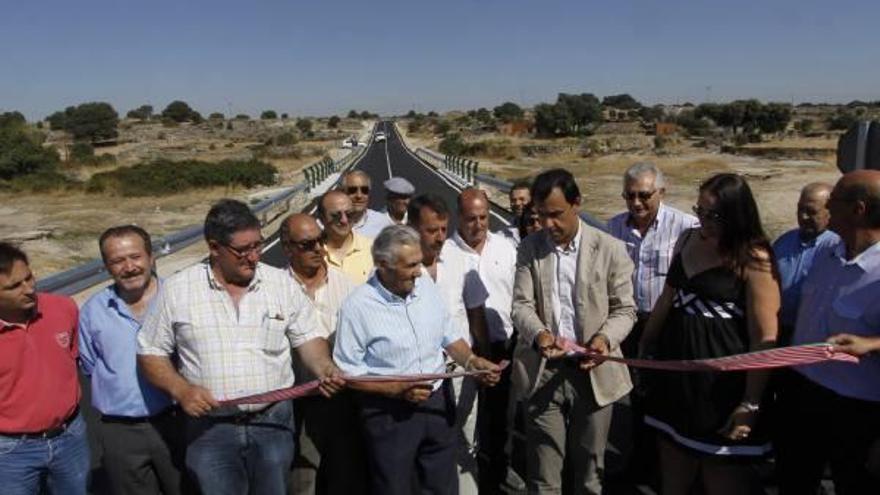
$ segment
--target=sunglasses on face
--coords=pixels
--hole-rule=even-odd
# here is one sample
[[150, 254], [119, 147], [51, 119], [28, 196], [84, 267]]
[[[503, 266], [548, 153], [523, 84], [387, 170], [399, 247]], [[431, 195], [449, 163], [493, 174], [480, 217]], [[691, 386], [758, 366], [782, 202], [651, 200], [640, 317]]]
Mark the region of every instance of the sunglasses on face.
[[322, 246], [326, 240], [326, 235], [323, 233], [316, 238], [312, 239], [306, 239], [298, 241], [291, 241], [290, 245], [294, 246], [302, 251], [313, 251]]
[[694, 213], [699, 219], [703, 220], [703, 219], [712, 221], [718, 223], [722, 222], [723, 218], [721, 214], [714, 210], [695, 205], [692, 209]]
[[637, 198], [642, 201], [646, 201], [650, 199], [657, 191], [656, 189], [651, 191], [642, 191], [632, 192], [626, 191], [621, 194], [623, 198], [628, 201], [633, 201]]
[[359, 192], [365, 195], [369, 194], [370, 190], [370, 186], [349, 186], [345, 188], [345, 192], [349, 195], [353, 195]]
[[221, 244], [220, 245], [225, 248], [235, 256], [240, 259], [243, 259], [253, 254], [261, 254], [264, 244], [264, 240], [261, 240], [251, 245], [242, 247], [235, 247], [231, 245]]
[[348, 210], [344, 211], [340, 211], [329, 213], [329, 218], [331, 222], [336, 224], [340, 224], [344, 214], [348, 219], [355, 213], [354, 210]]

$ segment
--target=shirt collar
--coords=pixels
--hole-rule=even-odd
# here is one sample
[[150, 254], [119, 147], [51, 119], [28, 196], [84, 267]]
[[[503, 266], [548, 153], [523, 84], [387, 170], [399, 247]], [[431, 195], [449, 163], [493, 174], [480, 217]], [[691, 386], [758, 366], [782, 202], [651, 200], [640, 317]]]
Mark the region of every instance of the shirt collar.
[[42, 316], [42, 312], [40, 310], [40, 296], [38, 292], [37, 297], [37, 303], [33, 313], [31, 317], [27, 322], [23, 323], [18, 323], [8, 322], [0, 318], [0, 331], [5, 331], [9, 329], [26, 329], [30, 324], [38, 319]]
[[[661, 217], [667, 215], [667, 207], [661, 202], [659, 206], [658, 211], [653, 220], [650, 227], [655, 229], [660, 223]], [[634, 227], [631, 214], [627, 212], [626, 220], [625, 224], [630, 227]]]
[[549, 235], [545, 236], [548, 242], [557, 253], [562, 254], [576, 254], [578, 251], [582, 234], [582, 226], [579, 219], [577, 233], [567, 245], [561, 246], [556, 244]]
[[[207, 275], [209, 288], [220, 291], [226, 291], [226, 289], [216, 278], [211, 267], [210, 261], [205, 261], [203, 264]], [[252, 292], [257, 291], [261, 283], [262, 264], [259, 261], [256, 266], [254, 277], [250, 282], [247, 289], [248, 292]]]
[[796, 238], [799, 243], [802, 247], [812, 247], [817, 245], [817, 243], [833, 234], [831, 231], [826, 229], [818, 235], [807, 241], [805, 241], [801, 238], [799, 230], [796, 233]]
[[[479, 256], [479, 253], [477, 252], [470, 246], [467, 243], [461, 236], [457, 228], [452, 237], [453, 241], [459, 248], [467, 253]], [[483, 249], [485, 250], [489, 249], [489, 245], [492, 232], [487, 232], [486, 240], [485, 240]]]
[[[107, 287], [106, 291], [107, 297], [106, 303], [108, 307], [113, 308], [120, 312], [124, 312], [128, 316], [128, 306], [118, 293], [116, 284], [114, 283]], [[157, 294], [163, 288], [164, 281], [155, 274], [151, 275], [156, 279], [157, 285]], [[148, 312], [157, 299], [158, 298], [154, 297], [153, 298], [148, 305]]]
[[400, 305], [409, 303], [418, 298], [421, 285], [423, 282], [424, 275], [416, 279], [414, 289], [407, 295], [406, 299], [402, 298], [398, 295], [393, 293], [384, 286], [379, 279], [378, 274], [375, 270], [366, 283], [375, 288], [377, 294], [387, 303]]
[[845, 242], [841, 241], [834, 247], [834, 255], [840, 259], [844, 266], [851, 265], [856, 265], [864, 271], [867, 272], [880, 268], [880, 241], [874, 244], [851, 260], [846, 260], [846, 246]]

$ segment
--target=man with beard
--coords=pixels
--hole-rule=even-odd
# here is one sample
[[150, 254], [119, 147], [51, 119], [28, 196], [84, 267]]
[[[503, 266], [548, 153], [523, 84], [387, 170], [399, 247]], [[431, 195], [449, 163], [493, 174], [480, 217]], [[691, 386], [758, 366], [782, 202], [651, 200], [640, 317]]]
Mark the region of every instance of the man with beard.
[[[488, 290], [485, 314], [489, 347], [488, 354], [493, 361], [511, 360], [516, 340], [511, 317], [514, 277], [516, 266], [516, 248], [500, 234], [489, 232], [489, 219], [490, 205], [486, 192], [473, 188], [462, 190], [458, 198], [458, 228], [452, 238], [446, 241], [444, 249], [449, 255], [465, 258]], [[498, 386], [485, 390], [481, 397], [482, 405], [479, 409], [480, 457], [489, 461], [482, 466], [480, 483], [484, 491], [495, 492], [502, 488], [519, 492], [525, 489], [524, 481], [510, 467], [508, 448], [512, 410], [509, 406], [510, 372], [506, 370]]]
[[351, 215], [349, 220], [352, 224], [352, 230], [356, 233], [374, 239], [384, 227], [393, 224], [388, 216], [379, 211], [368, 209], [371, 187], [371, 181], [370, 176], [361, 170], [353, 170], [345, 173], [342, 178], [342, 191], [348, 195], [352, 203]]
[[290, 387], [295, 382], [290, 349], [295, 347], [306, 367], [321, 379], [321, 392], [328, 396], [338, 392], [344, 383], [330, 357], [328, 343], [318, 332], [313, 306], [285, 271], [259, 263], [264, 242], [259, 221], [245, 204], [233, 200], [221, 200], [212, 207], [205, 220], [204, 234], [210, 251], [209, 259], [167, 278], [156, 302], [156, 310], [150, 312], [138, 336], [138, 363], [147, 379], [178, 402], [186, 414], [186, 466], [204, 494], [285, 494], [294, 452], [293, 413], [291, 401], [237, 406], [221, 406], [218, 401]]
[[409, 181], [402, 177], [392, 177], [383, 183], [386, 190], [386, 212], [389, 219], [393, 224], [406, 224], [408, 204], [415, 191], [414, 187]]
[[803, 282], [812, 266], [816, 252], [839, 241], [838, 235], [827, 229], [830, 217], [827, 207], [827, 203], [832, 187], [829, 183], [810, 183], [802, 189], [797, 206], [797, 217], [798, 227], [783, 234], [774, 242], [773, 247], [779, 273], [782, 292], [782, 305], [780, 313], [780, 329], [777, 341], [778, 345], [788, 345], [793, 333]]
[[[305, 397], [294, 400], [297, 445], [290, 485], [292, 493], [300, 495], [329, 494], [363, 494], [365, 487], [365, 467], [354, 405], [349, 391], [344, 390], [330, 399], [319, 397]], [[289, 262], [288, 273], [313, 303], [318, 316], [318, 333], [332, 345], [339, 307], [355, 286], [344, 273], [326, 264], [324, 259], [323, 234], [316, 220], [307, 214], [296, 213], [283, 220], [279, 232], [280, 243]], [[294, 354], [293, 363], [297, 384], [304, 384], [315, 378], [298, 356]]]
[[35, 292], [36, 281], [25, 253], [9, 243], [0, 242], [0, 412], [0, 480], [4, 494], [19, 495], [37, 495], [43, 483], [51, 494], [85, 494], [89, 467], [89, 454], [85, 422], [79, 411], [80, 391], [76, 368], [77, 348], [77, 307], [69, 297]]
[[353, 210], [351, 199], [343, 192], [334, 190], [326, 192], [318, 201], [317, 214], [324, 227], [326, 259], [327, 263], [343, 272], [356, 284], [365, 283], [373, 268], [373, 264], [370, 252], [372, 240], [353, 231], [350, 215]]
[[[376, 269], [367, 283], [356, 288], [344, 302], [340, 310], [334, 353], [335, 360], [346, 374], [355, 376], [442, 373], [446, 368], [444, 353], [468, 370], [483, 371], [480, 380], [490, 386], [499, 379], [499, 367], [473, 353], [461, 334], [460, 326], [451, 318], [443, 298], [434, 284], [424, 276], [420, 236], [410, 227], [396, 225], [385, 228], [373, 243], [372, 250]], [[458, 494], [458, 484], [453, 481], [455, 474], [456, 443], [454, 434], [455, 406], [447, 381], [424, 382], [374, 381], [351, 383], [350, 387], [359, 391], [359, 409], [370, 466], [370, 492], [375, 494], [406, 495], [416, 492], [411, 485], [414, 467], [422, 493]]]
[[[437, 195], [425, 194], [415, 198], [410, 202], [407, 216], [411, 226], [419, 233], [422, 252], [423, 273], [432, 279], [443, 296], [452, 318], [459, 327], [461, 336], [466, 342], [474, 343], [485, 352], [487, 342], [485, 304], [489, 294], [467, 256], [445, 246], [449, 219], [449, 211], [444, 200]], [[460, 377], [452, 380], [457, 406], [456, 419], [456, 432], [459, 442], [459, 474], [460, 490], [461, 494], [478, 493], [475, 459], [475, 442], [477, 395], [477, 384], [472, 378]]]
[[161, 492], [170, 495], [181, 493], [180, 459], [174, 455], [183, 453], [176, 444], [180, 437], [180, 418], [174, 409], [169, 396], [146, 381], [136, 367], [137, 335], [148, 312], [153, 309], [160, 283], [153, 271], [154, 262], [150, 235], [135, 224], [109, 228], [100, 237], [98, 243], [104, 265], [115, 282], [91, 297], [82, 307], [79, 320], [80, 365], [85, 375], [90, 377], [93, 407], [101, 413], [99, 427], [103, 450], [102, 462], [114, 494], [152, 494]]

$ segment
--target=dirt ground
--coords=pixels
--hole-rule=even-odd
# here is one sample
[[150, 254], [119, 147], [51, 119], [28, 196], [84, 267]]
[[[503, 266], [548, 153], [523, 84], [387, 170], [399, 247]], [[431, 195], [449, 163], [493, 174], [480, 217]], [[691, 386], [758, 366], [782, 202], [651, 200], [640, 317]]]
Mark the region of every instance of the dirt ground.
[[[262, 158], [279, 168], [279, 184], [270, 188], [216, 188], [193, 190], [168, 196], [128, 198], [104, 194], [88, 194], [78, 191], [31, 194], [0, 192], [0, 239], [19, 243], [30, 257], [32, 266], [38, 275], [48, 275], [99, 257], [96, 239], [109, 226], [132, 223], [143, 226], [155, 239], [202, 222], [211, 204], [220, 198], [233, 197], [247, 202], [270, 195], [281, 186], [291, 186], [303, 181], [301, 170], [326, 154], [336, 158], [340, 157], [339, 140], [321, 140], [299, 143], [302, 151], [299, 157]], [[164, 139], [124, 143], [114, 147], [100, 148], [97, 153], [110, 153], [119, 156], [117, 166], [132, 164], [146, 157], [191, 158], [215, 162], [226, 158], [249, 159], [252, 155], [247, 142], [189, 135], [168, 141], [168, 130]], [[76, 169], [75, 174], [81, 180], [98, 171], [110, 170], [114, 167]], [[365, 122], [350, 130], [354, 133], [363, 133], [371, 128], [372, 122]]]

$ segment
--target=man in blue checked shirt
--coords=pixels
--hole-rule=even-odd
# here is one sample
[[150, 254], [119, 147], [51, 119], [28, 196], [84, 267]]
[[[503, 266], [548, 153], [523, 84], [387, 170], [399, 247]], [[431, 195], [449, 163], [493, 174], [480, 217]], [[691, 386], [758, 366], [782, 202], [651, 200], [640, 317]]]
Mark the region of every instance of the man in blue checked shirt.
[[152, 270], [154, 261], [149, 233], [132, 224], [110, 228], [101, 235], [99, 245], [104, 264], [115, 282], [89, 299], [81, 309], [79, 323], [80, 364], [83, 371], [91, 380], [92, 404], [101, 414], [99, 432], [103, 447], [102, 461], [114, 494], [161, 494], [170, 495], [181, 493], [181, 450], [171, 443], [182, 437], [180, 422], [173, 409], [171, 399], [144, 379], [136, 369], [136, 335], [159, 290], [159, 282]]
[[[441, 373], [445, 370], [444, 351], [467, 370], [485, 370], [490, 372], [478, 377], [484, 385], [495, 385], [500, 377], [500, 369], [496, 364], [475, 355], [463, 339], [456, 321], [450, 318], [442, 296], [429, 277], [422, 277], [422, 253], [419, 235], [411, 227], [396, 225], [385, 228], [373, 242], [372, 254], [376, 270], [367, 283], [356, 288], [343, 303], [338, 318], [334, 359], [343, 373], [354, 376]], [[370, 493], [410, 495], [414, 491], [410, 485], [414, 468], [422, 491], [437, 494], [457, 494], [456, 470], [455, 402], [448, 381], [420, 382], [350, 383], [350, 387], [362, 392], [358, 398], [370, 467]]]

